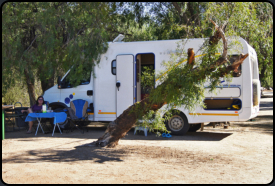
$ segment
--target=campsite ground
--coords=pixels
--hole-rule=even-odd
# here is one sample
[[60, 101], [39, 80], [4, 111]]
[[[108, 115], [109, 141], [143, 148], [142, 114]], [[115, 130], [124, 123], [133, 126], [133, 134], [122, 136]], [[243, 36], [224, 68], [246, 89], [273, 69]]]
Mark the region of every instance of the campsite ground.
[[50, 134], [38, 133], [37, 137], [33, 134], [25, 134], [25, 131], [10, 132], [6, 133], [6, 139], [2, 141], [2, 179], [6, 184], [19, 183], [131, 183], [247, 183], [270, 183], [273, 179], [273, 91], [266, 91], [261, 100], [259, 116], [250, 121], [244, 122], [231, 122], [229, 128], [225, 130], [221, 125], [214, 128], [210, 125], [205, 126], [204, 131], [190, 132], [183, 136], [173, 136], [169, 138], [156, 137], [152, 132], [146, 138], [142, 131], [135, 135], [133, 130], [129, 131], [127, 136], [119, 141], [119, 145], [113, 149], [103, 148], [87, 145], [94, 141], [104, 133], [105, 127], [89, 127], [89, 131], [82, 134], [76, 130], [72, 132], [60, 134], [56, 132], [53, 138]]

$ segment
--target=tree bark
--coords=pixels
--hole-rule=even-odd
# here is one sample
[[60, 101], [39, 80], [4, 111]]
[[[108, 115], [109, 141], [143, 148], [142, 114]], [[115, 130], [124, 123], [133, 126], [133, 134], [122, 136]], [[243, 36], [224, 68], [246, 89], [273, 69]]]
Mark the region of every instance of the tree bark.
[[195, 63], [195, 53], [193, 48], [189, 48], [188, 51], [188, 61], [187, 59], [189, 66], [190, 64], [192, 68], [193, 67]]
[[55, 71], [54, 69], [52, 76], [47, 80], [43, 79], [42, 81], [41, 79], [41, 85], [43, 93], [50, 88], [54, 86], [54, 77]]
[[[36, 40], [37, 36], [35, 33], [35, 31], [36, 31], [34, 26], [31, 26], [29, 29], [29, 36], [27, 33], [25, 37], [23, 37], [21, 41], [23, 46], [24, 46], [25, 50], [22, 55], [20, 60], [26, 57], [23, 57], [25, 52], [28, 52], [32, 47], [36, 48], [37, 46]], [[28, 66], [26, 66], [24, 70], [24, 73], [26, 80], [29, 96], [30, 102], [30, 106], [34, 105], [36, 102], [35, 96], [35, 92], [34, 83], [35, 81], [32, 74], [32, 71], [29, 71]], [[26, 60], [28, 65], [32, 65], [29, 60], [30, 59], [24, 59]], [[28, 32], [27, 29], [26, 32]]]
[[[162, 103], [153, 103], [149, 102], [150, 98], [150, 94], [149, 97], [145, 98], [139, 102], [127, 108], [114, 122], [110, 122], [104, 134], [96, 141], [91, 144], [99, 145], [102, 147], [108, 146], [106, 147], [112, 148], [119, 144], [118, 143], [119, 139], [123, 138], [132, 127], [135, 126], [137, 119], [137, 114], [134, 110], [138, 107], [142, 112], [143, 115], [149, 112], [150, 109], [155, 111], [161, 108], [166, 103], [165, 96], [161, 102]], [[227, 42], [223, 33], [222, 28], [213, 23], [216, 26], [217, 32], [221, 32], [215, 36], [215, 42], [217, 38], [221, 39], [222, 37], [224, 44], [224, 48], [222, 56], [218, 60], [208, 67], [199, 73], [205, 73], [201, 77], [206, 78], [206, 72], [213, 71], [217, 68], [214, 68], [227, 62]], [[238, 59], [235, 56], [233, 64], [223, 69], [221, 74], [222, 76], [235, 70], [239, 65], [243, 63], [244, 59], [249, 55], [247, 54], [245, 55], [241, 54]], [[192, 56], [194, 55], [191, 48], [188, 49], [189, 53], [190, 65], [194, 66], [193, 65], [193, 61]], [[170, 82], [165, 81], [155, 88], [156, 92], [163, 87], [161, 86], [166, 86]], [[193, 68], [192, 71], [199, 70]], [[165, 95], [165, 93], [160, 94]]]
[[181, 25], [182, 24], [187, 25], [187, 24], [189, 21], [188, 17], [187, 17], [186, 13], [181, 11], [181, 8], [178, 4], [178, 2], [172, 2], [173, 7], [174, 6], [178, 13]]
[[[119, 144], [118, 143], [119, 139], [123, 138], [127, 133], [135, 124], [138, 118], [137, 119], [137, 114], [132, 111], [132, 109], [138, 105], [136, 104], [139, 104], [141, 109], [142, 109], [142, 114], [144, 115], [150, 111], [148, 110], [153, 110], [155, 111], [161, 108], [167, 102], [163, 101], [162, 102], [162, 103], [157, 104], [153, 104], [149, 102], [149, 97], [146, 97], [138, 103], [136, 103], [133, 105], [127, 108], [115, 121], [109, 123], [109, 124], [103, 136], [99, 138], [98, 139], [95, 143], [97, 146], [99, 145], [103, 147], [105, 146], [110, 147], [114, 147]], [[150, 105], [149, 107], [147, 106]]]
[[30, 106], [34, 105], [36, 103], [35, 94], [34, 82], [33, 78], [32, 80], [28, 71], [28, 69], [24, 69], [24, 72], [26, 80], [28, 90], [30, 102]]

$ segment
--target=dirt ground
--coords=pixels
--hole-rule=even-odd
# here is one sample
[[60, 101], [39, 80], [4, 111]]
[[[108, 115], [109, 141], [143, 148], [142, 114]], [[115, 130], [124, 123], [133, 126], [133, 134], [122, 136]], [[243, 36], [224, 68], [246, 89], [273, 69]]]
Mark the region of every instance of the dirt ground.
[[268, 184], [273, 180], [273, 91], [272, 95], [264, 96], [261, 100], [261, 107], [259, 116], [250, 121], [244, 122], [231, 122], [228, 130], [221, 126], [214, 128], [210, 125], [206, 125], [203, 131], [190, 132], [183, 136], [173, 136], [169, 138], [158, 137], [153, 133], [149, 133], [146, 138], [142, 131], [135, 135], [133, 130], [129, 131], [127, 136], [120, 140], [118, 147], [112, 149], [89, 146], [90, 143], [94, 141], [104, 133], [105, 128], [89, 126], [89, 131], [82, 134], [77, 130], [63, 134], [55, 133], [53, 138], [50, 133], [44, 134], [40, 132], [37, 136], [33, 134], [25, 134], [25, 131], [7, 132], [6, 139], [2, 141], [2, 179], [6, 184], [23, 183], [27, 184], [48, 183], [106, 183], [188, 183], [209, 184], [230, 183]]

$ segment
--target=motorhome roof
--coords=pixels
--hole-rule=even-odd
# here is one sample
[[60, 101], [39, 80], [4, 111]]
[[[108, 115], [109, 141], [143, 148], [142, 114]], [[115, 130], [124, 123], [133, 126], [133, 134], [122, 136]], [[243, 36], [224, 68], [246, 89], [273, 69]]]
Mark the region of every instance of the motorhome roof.
[[[149, 42], [159, 42], [170, 41], [174, 41], [189, 40], [193, 40], [208, 39], [206, 38], [192, 38], [190, 39], [187, 38], [183, 39], [178, 39], [162, 40], [157, 40], [141, 41], [131, 41], [127, 42], [123, 41], [113, 42], [111, 41], [106, 43], [110, 44], [110, 43], [114, 44], [117, 43], [115, 44], [120, 43], [140, 43], [144, 42], [142, 43]], [[240, 40], [244, 40], [245, 41], [242, 37], [238, 36], [234, 36], [236, 37], [240, 39]], [[233, 36], [229, 37], [226, 38], [229, 39], [230, 39], [235, 37]]]
[[[134, 41], [126, 42], [122, 41], [118, 42], [106, 42], [109, 44], [110, 43], [114, 43], [112, 44], [117, 43], [135, 43], [140, 42], [138, 43], [145, 42], [156, 42], [171, 41], [175, 41], [188, 40], [186, 39], [173, 39], [169, 40], [156, 40], [142, 41]], [[204, 38], [193, 38], [189, 40], [203, 39]]]

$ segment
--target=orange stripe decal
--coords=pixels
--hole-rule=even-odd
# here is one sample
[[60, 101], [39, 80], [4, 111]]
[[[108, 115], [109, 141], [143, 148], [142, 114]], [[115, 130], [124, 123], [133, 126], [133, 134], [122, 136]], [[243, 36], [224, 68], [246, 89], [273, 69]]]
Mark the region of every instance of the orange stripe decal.
[[98, 114], [116, 114], [116, 112], [98, 112]]
[[239, 114], [227, 114], [213, 113], [189, 113], [189, 115], [199, 115], [214, 116], [239, 116]]

